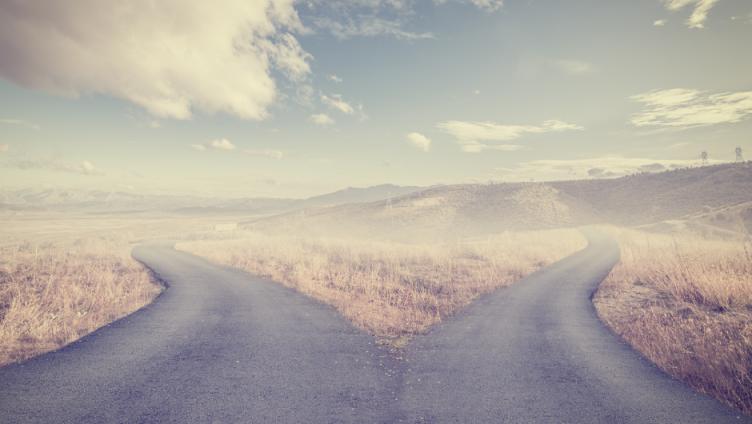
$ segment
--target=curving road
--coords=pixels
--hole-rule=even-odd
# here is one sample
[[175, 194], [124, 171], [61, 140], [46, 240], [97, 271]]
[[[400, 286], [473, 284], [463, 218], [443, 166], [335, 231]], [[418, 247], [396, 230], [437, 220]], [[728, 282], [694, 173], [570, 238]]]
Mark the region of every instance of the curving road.
[[695, 393], [663, 374], [612, 335], [597, 319], [589, 296], [618, 259], [618, 246], [595, 233], [588, 233], [589, 247], [507, 288], [491, 294], [410, 344], [402, 361], [397, 361], [373, 343], [372, 338], [356, 330], [330, 308], [283, 287], [236, 270], [219, 267], [161, 243], [138, 247], [133, 255], [156, 272], [170, 286], [153, 304], [63, 349], [17, 365], [0, 368], [0, 423], [36, 423], [173, 422], [177, 423], [294, 422], [435, 422], [586, 423], [590, 422], [681, 423], [751, 422], [715, 401]]
[[614, 241], [594, 231], [584, 231], [590, 244], [587, 248], [503, 290], [497, 291], [472, 305], [458, 316], [439, 325], [427, 334], [416, 338], [408, 347], [409, 366], [404, 375], [403, 390], [400, 397], [409, 422], [440, 422], [463, 423], [487, 422], [530, 423], [736, 423], [751, 421], [708, 397], [697, 394], [679, 382], [671, 379], [612, 334], [597, 318], [590, 296], [619, 259], [619, 249]]
[[173, 250], [170, 245], [149, 245], [136, 248], [133, 256], [149, 266], [169, 287], [155, 302], [131, 316], [116, 322], [65, 348], [19, 365], [0, 368], [0, 423], [226, 423], [249, 422], [317, 423], [340, 422], [394, 422], [392, 403], [397, 386], [389, 371], [395, 368], [387, 354], [375, 346], [373, 338], [354, 329], [332, 309], [282, 286], [238, 271], [213, 265], [197, 257]]

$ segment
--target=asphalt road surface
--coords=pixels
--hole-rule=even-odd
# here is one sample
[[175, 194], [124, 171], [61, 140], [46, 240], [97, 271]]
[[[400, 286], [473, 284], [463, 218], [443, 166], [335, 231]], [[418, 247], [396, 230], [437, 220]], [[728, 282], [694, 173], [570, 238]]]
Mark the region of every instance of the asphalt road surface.
[[586, 423], [591, 422], [679, 423], [751, 422], [735, 412], [667, 377], [612, 335], [596, 318], [589, 296], [618, 258], [618, 247], [609, 240], [589, 232], [590, 247], [506, 289], [498, 290], [411, 343], [400, 361], [375, 345], [372, 338], [353, 328], [331, 308], [278, 285], [235, 270], [216, 266], [164, 244], [141, 245], [133, 253], [170, 286], [153, 304], [61, 350], [16, 365], [0, 368], [0, 423], [139, 423], [162, 422], [187, 423], [247, 423], [432, 422]]
[[170, 245], [148, 245], [134, 249], [134, 257], [146, 264], [169, 285], [167, 290], [151, 305], [59, 351], [36, 358], [23, 364], [0, 368], [0, 423], [263, 423], [391, 422], [395, 420], [392, 409], [396, 380], [389, 374], [394, 367], [387, 353], [377, 348], [372, 337], [355, 329], [332, 309], [275, 283], [262, 280], [236, 270], [215, 266], [197, 257], [173, 250]]
[[681, 383], [670, 378], [640, 356], [609, 331], [597, 318], [590, 296], [620, 257], [616, 242], [596, 232], [588, 231], [589, 247], [511, 286], [483, 298], [455, 317], [439, 325], [427, 334], [416, 338], [408, 347], [409, 366], [403, 377], [403, 390], [400, 397], [408, 422], [442, 422], [465, 423], [487, 422], [530, 423], [702, 423], [751, 422], [713, 399], [695, 393]]

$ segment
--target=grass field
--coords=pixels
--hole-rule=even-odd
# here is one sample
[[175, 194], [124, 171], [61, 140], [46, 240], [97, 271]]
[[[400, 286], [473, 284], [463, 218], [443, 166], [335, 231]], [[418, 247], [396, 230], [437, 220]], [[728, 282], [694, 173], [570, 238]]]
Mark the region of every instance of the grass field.
[[613, 230], [622, 248], [622, 259], [601, 286], [594, 300], [599, 315], [611, 328], [644, 355], [668, 373], [692, 386], [752, 415], [752, 246], [751, 242], [713, 240], [690, 235], [663, 235], [625, 230]]
[[35, 355], [62, 347], [100, 327], [138, 309], [151, 301], [161, 290], [161, 286], [154, 283], [145, 268], [130, 258], [128, 250], [121, 245], [100, 242], [94, 243], [88, 242], [33, 245], [29, 243], [0, 249], [1, 260], [0, 265], [0, 365], [23, 360]]
[[130, 257], [132, 244], [143, 238], [183, 234], [190, 229], [210, 227], [205, 221], [172, 219], [168, 217], [96, 216], [38, 213], [20, 215], [5, 215], [0, 233], [0, 366], [19, 361], [59, 348], [151, 302], [163, 288], [153, 280], [147, 270]]
[[197, 241], [178, 244], [178, 248], [207, 258], [215, 262], [240, 268], [285, 284], [333, 306], [356, 325], [394, 346], [400, 346], [411, 335], [421, 332], [466, 305], [479, 296], [506, 285], [585, 246], [585, 239], [575, 230], [552, 230], [535, 232], [505, 233], [486, 238], [446, 244], [406, 244], [357, 240], [288, 238], [249, 234], [242, 238], [233, 240]]

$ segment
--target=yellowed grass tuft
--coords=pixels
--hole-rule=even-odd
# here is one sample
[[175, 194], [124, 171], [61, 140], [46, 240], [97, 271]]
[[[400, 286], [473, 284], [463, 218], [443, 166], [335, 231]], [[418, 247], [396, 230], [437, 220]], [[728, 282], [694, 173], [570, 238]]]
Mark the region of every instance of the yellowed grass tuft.
[[0, 365], [20, 361], [41, 353], [57, 349], [81, 337], [102, 326], [138, 309], [148, 303], [161, 291], [161, 287], [154, 283], [146, 270], [129, 256], [127, 245], [123, 246], [104, 243], [60, 243], [39, 245], [27, 243], [16, 246], [5, 246], [0, 249], [0, 346]]
[[622, 259], [601, 286], [594, 300], [599, 315], [611, 328], [639, 351], [668, 373], [684, 381], [696, 389], [709, 394], [752, 415], [752, 247], [749, 242], [710, 240], [691, 235], [671, 236], [616, 229], [615, 234], [621, 245]]
[[548, 231], [500, 234], [481, 239], [448, 244], [420, 245], [354, 240], [277, 237], [249, 234], [238, 240], [195, 241], [177, 244], [179, 248], [220, 263], [240, 268], [282, 283], [333, 306], [356, 325], [396, 346], [404, 344], [405, 337], [421, 332], [466, 305], [479, 296], [506, 285], [585, 246], [585, 239], [575, 230], [552, 230]]

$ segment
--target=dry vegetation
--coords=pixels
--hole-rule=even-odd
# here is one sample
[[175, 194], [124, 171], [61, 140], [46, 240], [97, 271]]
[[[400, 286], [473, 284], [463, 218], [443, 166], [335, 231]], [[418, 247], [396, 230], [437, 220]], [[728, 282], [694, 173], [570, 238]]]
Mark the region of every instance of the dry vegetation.
[[151, 301], [160, 291], [160, 287], [153, 282], [145, 269], [131, 258], [128, 251], [117, 245], [102, 241], [87, 242], [34, 245], [30, 243], [0, 249], [1, 258], [0, 263], [0, 365], [23, 360], [35, 355], [62, 347], [102, 326], [138, 309]]
[[479, 240], [457, 243], [424, 245], [328, 239], [307, 239], [249, 234], [238, 240], [197, 241], [177, 244], [179, 248], [220, 263], [240, 268], [285, 284], [333, 306], [359, 327], [398, 347], [411, 335], [423, 331], [481, 295], [518, 279], [585, 246], [585, 239], [575, 230], [552, 230], [548, 231], [500, 234]]
[[690, 235], [662, 235], [618, 229], [615, 233], [621, 245], [622, 259], [599, 289], [594, 301], [599, 315], [612, 329], [662, 369], [692, 386], [748, 413], [752, 413], [752, 244], [748, 241], [726, 241], [706, 239]]
[[22, 215], [2, 215], [3, 224], [0, 231], [0, 366], [59, 348], [149, 303], [161, 290], [161, 286], [154, 282], [145, 268], [130, 257], [131, 243], [147, 236], [178, 234], [189, 228], [201, 228], [196, 222], [176, 222], [168, 218], [153, 218], [105, 216], [81, 216], [30, 213]]

